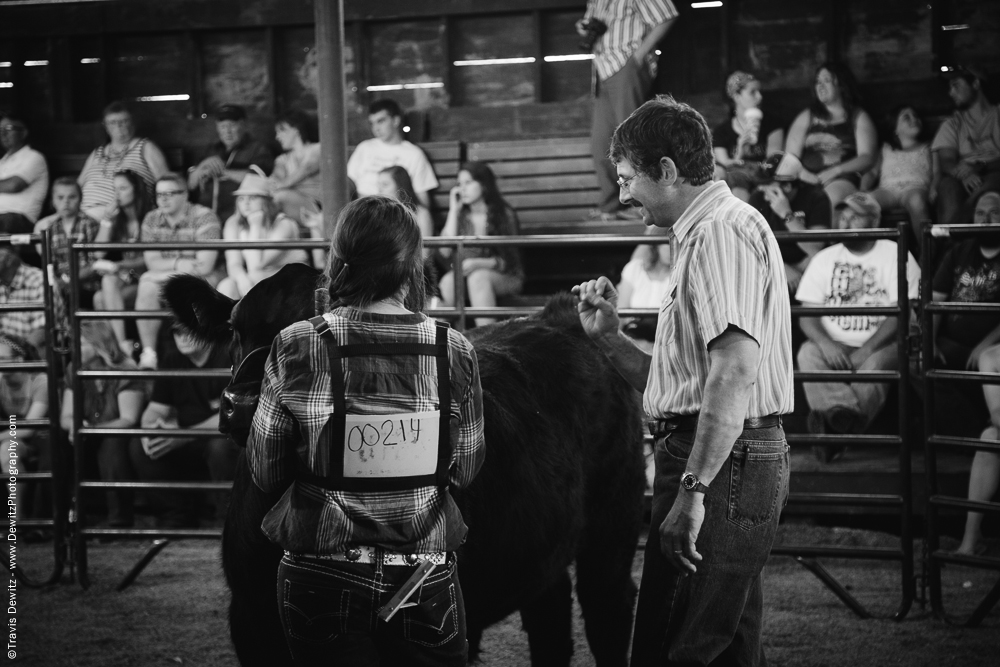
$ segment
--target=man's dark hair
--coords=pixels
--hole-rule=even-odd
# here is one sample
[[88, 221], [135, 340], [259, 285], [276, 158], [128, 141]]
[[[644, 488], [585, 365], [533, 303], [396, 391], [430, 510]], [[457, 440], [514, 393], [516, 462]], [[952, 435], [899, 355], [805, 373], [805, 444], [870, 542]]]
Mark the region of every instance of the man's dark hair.
[[609, 157], [615, 164], [626, 159], [638, 174], [644, 174], [656, 180], [663, 176], [660, 160], [664, 157], [670, 158], [676, 165], [679, 176], [687, 179], [691, 185], [697, 186], [711, 181], [714, 173], [714, 162], [711, 131], [701, 114], [689, 105], [675, 100], [670, 95], [663, 95], [644, 103], [616, 128], [611, 141]]
[[386, 111], [392, 117], [402, 117], [403, 113], [401, 108], [397, 102], [391, 99], [383, 98], [382, 99], [376, 100], [369, 105], [369, 115], [373, 115], [381, 111]]
[[7, 120], [13, 123], [18, 123], [27, 130], [27, 123], [22, 115], [12, 110], [0, 110], [0, 120]]
[[301, 138], [304, 143], [314, 143], [319, 140], [318, 133], [318, 123], [316, 118], [312, 115], [304, 111], [297, 109], [290, 109], [278, 115], [275, 121], [275, 125], [285, 124], [295, 129], [299, 132]]
[[131, 116], [131, 110], [121, 101], [113, 101], [105, 107], [102, 114], [102, 118], [112, 114], [121, 113], [127, 113]]

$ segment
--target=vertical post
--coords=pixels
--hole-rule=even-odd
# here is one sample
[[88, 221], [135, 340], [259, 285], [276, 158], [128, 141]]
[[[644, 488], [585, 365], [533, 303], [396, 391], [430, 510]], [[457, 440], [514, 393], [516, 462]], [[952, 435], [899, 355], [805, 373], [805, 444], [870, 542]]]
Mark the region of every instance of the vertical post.
[[332, 236], [332, 226], [338, 212], [348, 201], [346, 165], [347, 155], [347, 135], [346, 108], [344, 95], [345, 81], [343, 65], [344, 28], [343, 23], [343, 0], [315, 1], [315, 35], [318, 65], [319, 91], [318, 102], [321, 151], [321, 176], [324, 216], [327, 237]]
[[910, 316], [908, 269], [909, 250], [908, 242], [909, 222], [899, 222], [897, 228], [897, 303], [899, 310], [897, 321], [897, 351], [899, 367], [898, 400], [898, 426], [900, 438], [899, 456], [901, 509], [900, 526], [901, 549], [903, 556], [901, 564], [902, 600], [894, 618], [900, 621], [907, 615], [915, 595], [914, 578], [912, 524], [913, 506], [910, 429], [909, 380], [909, 350]]

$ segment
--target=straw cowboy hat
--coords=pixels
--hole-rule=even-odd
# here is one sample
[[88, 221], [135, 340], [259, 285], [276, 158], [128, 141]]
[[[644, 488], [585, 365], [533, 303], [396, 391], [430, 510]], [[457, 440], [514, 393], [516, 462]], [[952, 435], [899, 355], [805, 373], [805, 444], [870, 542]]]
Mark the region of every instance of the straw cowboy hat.
[[238, 189], [233, 193], [235, 196], [248, 195], [272, 198], [272, 190], [268, 179], [260, 168], [255, 165], [250, 165], [250, 170], [241, 183]]

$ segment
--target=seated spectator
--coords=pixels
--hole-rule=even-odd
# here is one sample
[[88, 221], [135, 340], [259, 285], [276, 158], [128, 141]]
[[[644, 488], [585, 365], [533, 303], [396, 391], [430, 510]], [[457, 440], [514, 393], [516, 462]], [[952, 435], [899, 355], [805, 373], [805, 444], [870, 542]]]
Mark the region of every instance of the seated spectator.
[[[163, 429], [163, 436], [143, 437], [140, 444], [133, 441], [131, 446], [132, 460], [140, 481], [195, 480], [227, 481], [233, 478], [238, 449], [230, 440], [218, 433], [220, 395], [228, 383], [228, 378], [181, 377], [177, 378], [157, 378], [154, 382], [151, 399], [141, 416], [141, 428]], [[222, 348], [213, 349], [197, 340], [178, 324], [170, 326], [170, 336], [164, 336], [164, 356], [162, 368], [170, 370], [189, 370], [231, 367], [228, 352]], [[158, 514], [158, 526], [165, 528], [198, 527], [201, 496], [190, 491], [149, 491], [148, 496]], [[208, 438], [174, 437], [169, 432], [177, 429], [203, 429], [214, 436]], [[224, 503], [221, 498], [215, 502], [216, 517], [224, 516]]]
[[[115, 174], [116, 203], [105, 219], [100, 222], [100, 230], [94, 243], [136, 243], [142, 240], [142, 222], [154, 206], [153, 198], [148, 194], [139, 176], [130, 170]], [[94, 307], [98, 310], [121, 310], [134, 308], [139, 279], [146, 269], [142, 251], [94, 252], [99, 259], [94, 261], [93, 268], [101, 277], [101, 288], [94, 296]], [[127, 339], [125, 323], [121, 320], [111, 320], [110, 323], [126, 355], [131, 356], [134, 350], [134, 341]]]
[[94, 149], [87, 159], [77, 181], [82, 189], [82, 210], [89, 216], [98, 220], [105, 219], [108, 208], [113, 206], [116, 199], [114, 184], [114, 174], [124, 170], [132, 170], [141, 177], [148, 191], [152, 192], [155, 181], [169, 170], [166, 159], [161, 150], [149, 139], [136, 137], [131, 112], [120, 102], [114, 102], [106, 107], [103, 114], [103, 123], [110, 140], [108, 144]]
[[747, 202], [756, 186], [763, 184], [767, 179], [763, 171], [765, 158], [784, 150], [784, 130], [772, 115], [764, 115], [760, 108], [762, 98], [760, 82], [751, 74], [736, 70], [727, 80], [726, 92], [731, 110], [731, 116], [713, 130], [713, 150], [716, 162], [716, 179], [726, 181], [735, 196]]
[[[44, 276], [41, 269], [24, 264], [10, 246], [0, 245], [0, 304], [33, 303], [42, 303], [44, 298]], [[25, 340], [36, 350], [43, 350], [45, 342], [45, 316], [43, 311], [10, 311], [0, 312], [0, 334]]]
[[398, 200], [411, 209], [424, 239], [434, 236], [434, 223], [429, 209], [418, 199], [408, 172], [401, 166], [391, 166], [379, 172], [377, 181], [378, 189], [378, 194]]
[[[216, 270], [217, 249], [198, 249], [198, 242], [221, 240], [221, 226], [217, 217], [209, 208], [188, 202], [186, 180], [178, 174], [168, 173], [158, 179], [155, 187], [158, 208], [151, 211], [142, 223], [144, 242], [182, 242], [192, 244], [188, 250], [145, 250], [143, 256], [147, 269], [139, 278], [135, 307], [137, 311], [161, 309], [160, 290], [164, 281], [173, 274], [182, 273], [202, 276], [216, 287], [222, 278], [222, 273]], [[137, 329], [142, 349], [139, 360], [139, 368], [155, 369], [157, 365], [156, 343], [161, 324], [159, 320], [137, 320]]]
[[246, 111], [241, 106], [228, 104], [220, 107], [215, 114], [215, 124], [218, 141], [208, 146], [198, 164], [188, 170], [188, 188], [197, 192], [196, 201], [214, 211], [221, 221], [227, 219], [235, 212], [235, 191], [244, 178], [248, 175], [250, 166], [255, 165], [267, 174], [272, 171], [274, 164], [274, 155], [267, 144], [255, 140], [246, 129]]
[[[621, 279], [617, 287], [619, 310], [630, 308], [638, 309], [645, 308], [659, 309], [665, 294], [671, 284], [671, 274], [673, 263], [671, 246], [668, 242], [657, 245], [638, 245], [629, 262], [623, 267]], [[657, 324], [657, 315], [621, 318], [622, 330], [634, 340], [638, 346], [647, 352], [651, 352]], [[657, 227], [647, 227], [646, 235], [659, 234], [662, 230]]]
[[355, 184], [359, 197], [378, 194], [378, 173], [391, 166], [402, 166], [410, 177], [416, 197], [420, 204], [429, 209], [431, 205], [430, 193], [438, 187], [438, 181], [426, 156], [420, 148], [403, 138], [402, 125], [402, 110], [394, 100], [380, 99], [370, 104], [368, 118], [373, 138], [360, 142], [350, 157], [347, 166], [347, 173]]
[[[441, 236], [506, 236], [519, 234], [519, 225], [516, 213], [504, 200], [497, 187], [495, 177], [489, 166], [481, 162], [468, 162], [463, 164], [458, 174], [458, 184], [450, 190], [448, 215]], [[469, 302], [473, 308], [496, 306], [497, 297], [517, 294], [523, 289], [524, 273], [519, 249], [511, 246], [498, 247], [470, 247], [464, 249], [462, 267], [453, 267], [440, 280], [441, 299], [448, 308], [455, 306], [455, 275], [457, 270], [464, 278]], [[476, 325], [481, 326], [494, 322], [494, 318], [476, 317]], [[441, 248], [441, 254], [446, 258], [452, 257], [453, 249]]]
[[877, 186], [870, 191], [884, 211], [902, 206], [908, 213], [918, 248], [923, 239], [923, 228], [931, 223], [931, 217], [929, 197], [933, 174], [930, 145], [922, 139], [924, 123], [912, 106], [901, 106], [894, 115], [894, 131], [887, 142], [883, 144], [879, 160], [870, 174], [877, 180]]
[[[933, 300], [978, 303], [1000, 303], [1000, 236], [990, 235], [961, 241], [947, 251], [933, 280]], [[993, 373], [1000, 372], [1000, 318], [994, 315], [959, 313], [934, 315], [934, 351], [939, 367], [955, 370], [969, 370]], [[1000, 478], [1000, 456], [993, 452], [977, 451], [974, 456], [970, 472], [968, 499], [978, 501], [989, 501], [996, 492]], [[989, 413], [989, 424], [979, 437], [985, 440], [1000, 440], [1000, 385], [982, 384], [982, 391]], [[1000, 225], [1000, 193], [988, 192], [979, 197], [974, 214], [974, 223], [980, 225]], [[959, 554], [974, 555], [979, 553], [983, 515], [978, 512], [968, 512], [962, 541], [958, 549]], [[967, 414], [948, 410], [950, 417], [966, 418]], [[960, 398], [959, 403], [968, 403]]]
[[28, 131], [23, 119], [12, 113], [0, 114], [0, 144], [5, 152], [0, 159], [0, 234], [30, 234], [40, 214], [48, 189], [49, 177], [46, 162], [42, 155], [27, 144]]
[[[39, 233], [49, 229], [51, 236], [51, 257], [59, 289], [57, 293], [64, 301], [59, 310], [64, 310], [69, 299], [70, 265], [70, 244], [76, 242], [92, 243], [96, 240], [100, 227], [99, 222], [80, 211], [81, 193], [79, 185], [71, 177], [60, 177], [53, 182], [51, 200], [55, 213], [38, 221], [35, 225], [34, 232]], [[83, 304], [90, 305], [93, 295], [100, 288], [100, 277], [92, 266], [95, 258], [90, 252], [78, 254], [80, 297]], [[41, 244], [37, 244], [36, 249], [41, 254]]]
[[[148, 389], [146, 381], [133, 378], [105, 379], [83, 379], [83, 426], [97, 428], [137, 428], [147, 399]], [[81, 351], [80, 370], [128, 371], [137, 370], [136, 364], [123, 353], [113, 329], [107, 321], [85, 320], [80, 323]], [[136, 478], [130, 462], [130, 437], [110, 436], [86, 436], [83, 446], [95, 454], [101, 481], [130, 481]], [[133, 506], [133, 491], [129, 489], [112, 489], [107, 491], [107, 526], [112, 527], [131, 527], [134, 521]], [[72, 386], [68, 386], [63, 393], [60, 423], [73, 443], [73, 424], [74, 394]]]
[[[280, 211], [271, 196], [268, 181], [263, 172], [251, 172], [245, 178], [236, 193], [237, 212], [226, 221], [223, 231], [223, 239], [231, 241], [255, 241], [260, 240], [281, 241], [296, 240], [300, 238], [300, 227], [295, 221]], [[219, 282], [218, 291], [238, 301], [258, 282], [274, 274], [284, 265], [295, 262], [308, 263], [309, 257], [304, 249], [243, 249], [239, 250], [225, 250], [228, 277]]]
[[[4, 370], [0, 372], [0, 411], [21, 420], [47, 418], [49, 409], [48, 381], [45, 372], [31, 372]], [[22, 471], [39, 472], [50, 471], [52, 467], [52, 453], [48, 429], [18, 427], [16, 441], [5, 437], [1, 440], [0, 453], [7, 473], [10, 460], [10, 447], [12, 442], [16, 442], [17, 461], [21, 466]], [[21, 495], [23, 501], [19, 510], [21, 517], [52, 518], [51, 487], [49, 483], [36, 483], [30, 492]], [[31, 344], [19, 336], [0, 333], [0, 363], [12, 363], [36, 361], [40, 358]]]
[[872, 118], [859, 106], [860, 100], [853, 76], [847, 67], [838, 63], [828, 62], [817, 68], [811, 106], [797, 116], [789, 130], [786, 151], [800, 159], [803, 166], [798, 179], [808, 183], [822, 185], [834, 207], [859, 188], [862, 175], [875, 164], [877, 148], [877, 134]]
[[[890, 306], [897, 303], [897, 247], [894, 241], [862, 239], [845, 241], [818, 252], [806, 268], [795, 297], [805, 306]], [[800, 317], [800, 325], [807, 338], [798, 352], [799, 369], [803, 371], [850, 370], [867, 371], [898, 369], [897, 318], [871, 315]], [[862, 383], [806, 382], [803, 386], [809, 408], [807, 427], [811, 433], [862, 433], [884, 405], [888, 392], [887, 383]], [[878, 203], [868, 193], [855, 193], [848, 196], [841, 205], [837, 228], [846, 230], [869, 229], [878, 226], [881, 212]], [[919, 291], [919, 267], [912, 255], [907, 256], [908, 298], [917, 300]], [[831, 462], [843, 455], [843, 446], [820, 445], [812, 449], [821, 462]]]
[[956, 112], [941, 125], [932, 143], [932, 149], [938, 156], [939, 180], [937, 184], [937, 224], [968, 224], [979, 196], [984, 192], [1000, 190], [1000, 110], [987, 99], [982, 88], [982, 77], [973, 70], [963, 67], [956, 67], [945, 73], [949, 80], [949, 95], [956, 107]]
[[291, 110], [279, 116], [276, 123], [276, 138], [285, 152], [276, 158], [270, 184], [274, 199], [283, 212], [299, 222], [303, 222], [303, 212], [315, 213], [321, 208], [322, 190], [320, 174], [321, 160], [321, 148], [318, 142], [318, 131], [316, 120], [306, 112]]
[[[797, 160], [786, 154], [779, 154], [767, 160], [763, 166], [761, 173], [765, 183], [757, 187], [748, 202], [763, 215], [773, 232], [816, 230], [829, 230], [831, 226], [831, 211], [828, 197], [821, 186], [803, 182], [797, 178]], [[778, 241], [779, 247], [785, 267], [786, 280], [791, 294], [795, 294], [803, 273], [811, 258], [824, 246], [824, 242], [788, 241]]]

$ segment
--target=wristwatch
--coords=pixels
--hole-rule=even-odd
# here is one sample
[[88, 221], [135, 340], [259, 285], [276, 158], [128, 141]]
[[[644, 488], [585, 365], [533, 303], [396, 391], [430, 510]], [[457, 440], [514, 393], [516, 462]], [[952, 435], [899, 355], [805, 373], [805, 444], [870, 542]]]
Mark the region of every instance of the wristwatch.
[[690, 492], [695, 492], [708, 493], [709, 487], [701, 482], [696, 475], [690, 472], [685, 472], [681, 477], [681, 485], [684, 490]]

